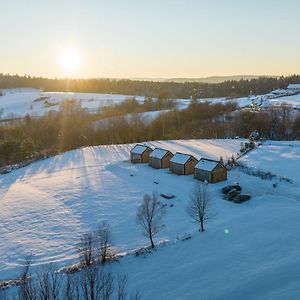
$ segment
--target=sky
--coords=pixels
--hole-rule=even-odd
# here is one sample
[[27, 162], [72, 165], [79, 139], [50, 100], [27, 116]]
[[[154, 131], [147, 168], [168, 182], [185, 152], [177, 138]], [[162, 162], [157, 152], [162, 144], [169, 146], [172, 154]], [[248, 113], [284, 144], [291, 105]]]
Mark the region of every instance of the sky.
[[54, 77], [68, 77], [83, 78], [100, 77], [123, 78], [172, 78], [185, 77], [193, 78], [223, 75], [286, 75], [299, 73], [300, 67], [300, 0], [138, 0], [0, 0], [1, 13], [0, 20], [0, 73]]

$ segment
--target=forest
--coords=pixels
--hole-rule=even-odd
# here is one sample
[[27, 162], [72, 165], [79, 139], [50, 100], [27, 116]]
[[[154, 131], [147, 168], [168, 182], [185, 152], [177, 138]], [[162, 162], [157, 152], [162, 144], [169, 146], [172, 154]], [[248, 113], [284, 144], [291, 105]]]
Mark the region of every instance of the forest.
[[58, 112], [52, 111], [42, 117], [36, 118], [28, 115], [23, 119], [12, 120], [0, 123], [0, 166], [38, 159], [83, 146], [114, 144], [133, 143], [154, 140], [185, 139], [212, 138], [221, 138], [248, 137], [251, 131], [258, 130], [263, 138], [269, 139], [288, 140], [300, 138], [300, 114], [287, 105], [260, 111], [238, 110], [235, 104], [230, 102], [223, 104], [200, 103], [195, 100], [192, 101], [187, 109], [183, 110], [172, 108], [172, 102], [168, 101], [156, 102], [161, 108], [168, 107], [169, 111], [161, 113], [158, 117], [149, 122], [144, 121], [142, 114], [136, 112], [147, 111], [149, 104], [154, 108], [150, 101], [140, 104], [133, 99], [129, 99], [123, 103], [105, 108], [96, 114], [90, 114], [81, 108], [79, 103], [68, 99], [62, 103]]
[[183, 82], [161, 82], [121, 79], [107, 79], [103, 78], [89, 79], [50, 79], [38, 77], [11, 75], [0, 74], [0, 89], [9, 88], [18, 88], [22, 87], [37, 88], [51, 92], [74, 92], [97, 93], [106, 93], [132, 95], [139, 95], [155, 97], [176, 98], [201, 98], [224, 97], [239, 97], [249, 95], [249, 93], [258, 94], [264, 94], [278, 88], [286, 88], [289, 83], [300, 83], [300, 75], [293, 75], [285, 77], [262, 77], [251, 79], [243, 79], [236, 81], [231, 80], [219, 83]]

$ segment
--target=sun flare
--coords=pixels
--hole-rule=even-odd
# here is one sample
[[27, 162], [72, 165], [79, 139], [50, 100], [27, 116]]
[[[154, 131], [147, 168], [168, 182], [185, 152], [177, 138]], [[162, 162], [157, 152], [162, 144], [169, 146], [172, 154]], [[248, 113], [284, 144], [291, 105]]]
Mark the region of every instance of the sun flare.
[[69, 47], [71, 48], [67, 48], [62, 51], [59, 58], [59, 62], [62, 69], [67, 75], [71, 75], [75, 73], [80, 67], [82, 59], [81, 58], [80, 54], [77, 49], [73, 48]]

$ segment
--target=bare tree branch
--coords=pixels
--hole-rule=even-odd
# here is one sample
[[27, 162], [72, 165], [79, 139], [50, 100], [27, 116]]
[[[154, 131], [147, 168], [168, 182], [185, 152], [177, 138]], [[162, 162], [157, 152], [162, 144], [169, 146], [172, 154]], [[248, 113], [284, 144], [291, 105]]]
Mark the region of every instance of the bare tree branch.
[[203, 183], [196, 183], [191, 193], [189, 206], [187, 208], [187, 212], [188, 214], [194, 221], [195, 222], [199, 224], [199, 231], [204, 231], [204, 226], [205, 222], [208, 218], [209, 209], [211, 198], [210, 193], [209, 193], [207, 184]]
[[153, 248], [155, 247], [153, 239], [165, 226], [162, 222], [163, 217], [165, 213], [165, 210], [161, 202], [159, 202], [156, 193], [151, 196], [147, 194], [144, 196], [142, 205], [138, 208], [137, 215], [137, 223], [142, 227], [142, 231], [143, 235], [149, 238], [151, 243], [151, 247]]

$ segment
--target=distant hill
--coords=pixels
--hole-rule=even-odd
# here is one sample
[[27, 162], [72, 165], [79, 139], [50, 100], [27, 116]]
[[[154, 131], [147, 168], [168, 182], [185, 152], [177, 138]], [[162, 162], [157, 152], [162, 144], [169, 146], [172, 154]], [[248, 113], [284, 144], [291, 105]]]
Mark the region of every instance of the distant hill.
[[185, 82], [193, 82], [212, 83], [221, 83], [227, 81], [237, 81], [243, 79], [249, 80], [254, 79], [261, 77], [275, 78], [279, 78], [281, 76], [260, 75], [234, 75], [232, 76], [214, 76], [198, 78], [132, 78], [132, 80], [136, 80], [149, 81], [149, 80], [159, 82], [176, 82], [180, 83]]

